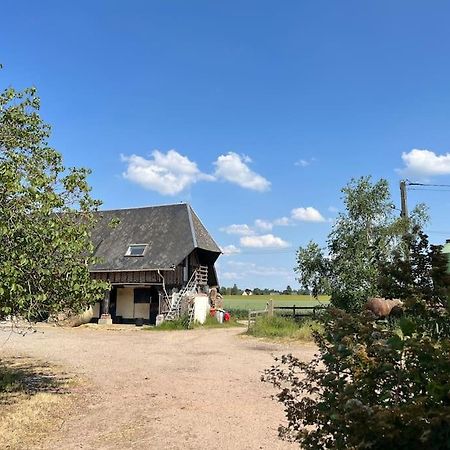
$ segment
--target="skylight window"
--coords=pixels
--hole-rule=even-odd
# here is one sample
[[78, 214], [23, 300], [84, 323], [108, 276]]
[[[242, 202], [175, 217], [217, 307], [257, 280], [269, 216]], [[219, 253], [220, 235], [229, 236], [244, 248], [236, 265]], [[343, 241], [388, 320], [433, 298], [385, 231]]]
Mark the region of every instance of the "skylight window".
[[148, 244], [130, 244], [128, 248], [126, 253], [125, 256], [132, 256], [134, 257], [143, 256], [145, 252], [147, 245]]

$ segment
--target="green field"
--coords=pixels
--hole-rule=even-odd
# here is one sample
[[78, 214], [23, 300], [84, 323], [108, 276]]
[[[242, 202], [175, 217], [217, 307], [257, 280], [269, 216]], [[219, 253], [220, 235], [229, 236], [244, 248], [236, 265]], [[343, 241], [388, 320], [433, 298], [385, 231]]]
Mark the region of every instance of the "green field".
[[314, 306], [320, 303], [328, 303], [329, 297], [327, 296], [320, 296], [319, 298], [320, 302], [313, 298], [307, 295], [265, 295], [241, 296], [238, 295], [234, 296], [224, 296], [224, 308], [227, 309], [254, 310], [259, 310], [264, 309], [269, 299], [274, 301], [275, 306]]

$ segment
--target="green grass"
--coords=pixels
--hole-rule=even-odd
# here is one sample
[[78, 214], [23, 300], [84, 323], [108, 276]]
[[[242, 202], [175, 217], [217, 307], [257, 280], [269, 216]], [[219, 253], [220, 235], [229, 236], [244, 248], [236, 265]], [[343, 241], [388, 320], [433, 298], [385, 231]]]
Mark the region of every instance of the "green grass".
[[6, 366], [0, 364], [0, 393], [21, 390], [24, 377], [23, 372], [19, 370], [13, 370]]
[[[179, 319], [171, 321], [164, 321], [161, 325], [157, 326], [147, 326], [143, 327], [143, 330], [150, 331], [162, 331], [183, 330], [187, 330], [187, 316]], [[219, 323], [215, 317], [208, 316], [204, 324], [195, 323], [193, 328], [220, 328], [239, 327], [246, 326], [238, 323], [236, 317], [232, 316], [230, 321]]]
[[187, 319], [183, 317], [182, 318], [175, 320], [168, 321], [164, 321], [163, 323], [158, 326], [147, 326], [143, 327], [143, 330], [148, 331], [161, 331], [182, 330], [186, 330], [187, 328]]
[[224, 296], [223, 300], [224, 302], [224, 308], [227, 310], [239, 310], [243, 311], [254, 310], [260, 310], [265, 308], [267, 302], [271, 299], [274, 301], [275, 306], [315, 306], [321, 303], [328, 304], [329, 296], [320, 296], [319, 301], [307, 295], [260, 295], [254, 296]]
[[307, 341], [313, 341], [313, 331], [322, 331], [322, 326], [317, 322], [310, 319], [305, 319], [299, 322], [292, 320], [293, 319], [278, 316], [268, 317], [267, 315], [258, 317], [253, 325], [247, 333], [256, 337], [262, 337], [274, 339], [287, 339]]

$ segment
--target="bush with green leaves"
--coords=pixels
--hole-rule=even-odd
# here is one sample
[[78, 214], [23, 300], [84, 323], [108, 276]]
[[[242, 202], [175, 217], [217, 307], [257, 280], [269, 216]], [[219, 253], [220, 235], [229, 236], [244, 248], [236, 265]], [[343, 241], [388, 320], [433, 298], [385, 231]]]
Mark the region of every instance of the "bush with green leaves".
[[90, 171], [80, 168], [66, 168], [59, 153], [49, 146], [50, 127], [39, 116], [40, 101], [34, 88], [27, 89], [22, 92], [9, 88], [0, 93], [0, 317], [12, 316], [34, 321], [60, 312], [78, 313], [101, 298], [108, 285], [104, 282], [92, 280], [89, 273], [89, 266], [95, 261], [91, 232], [95, 223], [95, 214], [101, 203], [91, 197], [87, 178]]
[[353, 313], [330, 307], [323, 317], [324, 332], [314, 334], [318, 352], [311, 362], [305, 362], [291, 355], [282, 356], [275, 366], [265, 372], [263, 379], [275, 385], [279, 390], [276, 397], [285, 407], [288, 425], [279, 429], [282, 436], [299, 442], [304, 449], [406, 449], [450, 449], [450, 320], [448, 298], [450, 283], [446, 260], [439, 247], [429, 245], [427, 236], [416, 226], [412, 226], [410, 232], [406, 233], [388, 261], [381, 259], [375, 287], [387, 297], [395, 296], [404, 300], [404, 313], [403, 318], [379, 321], [368, 311]]

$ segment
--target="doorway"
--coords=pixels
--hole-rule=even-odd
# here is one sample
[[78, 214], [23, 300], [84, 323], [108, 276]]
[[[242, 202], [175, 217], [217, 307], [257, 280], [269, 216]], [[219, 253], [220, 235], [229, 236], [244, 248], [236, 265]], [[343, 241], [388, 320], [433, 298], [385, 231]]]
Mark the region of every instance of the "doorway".
[[149, 324], [151, 325], [155, 325], [156, 323], [156, 318], [159, 313], [159, 305], [160, 299], [159, 292], [157, 288], [153, 286], [153, 287], [150, 288], [150, 298], [149, 319]]

